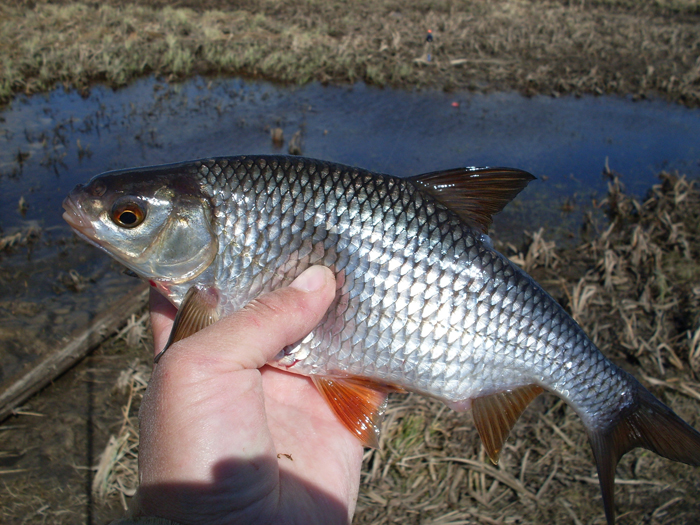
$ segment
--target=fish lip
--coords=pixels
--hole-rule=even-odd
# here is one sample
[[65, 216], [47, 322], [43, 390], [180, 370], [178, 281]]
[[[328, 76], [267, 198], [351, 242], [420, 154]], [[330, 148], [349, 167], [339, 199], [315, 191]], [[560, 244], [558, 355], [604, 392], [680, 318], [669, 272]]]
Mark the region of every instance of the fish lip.
[[65, 211], [62, 216], [72, 229], [82, 237], [93, 243], [96, 243], [95, 236], [96, 232], [94, 227], [91, 222], [87, 218], [79, 202], [71, 194], [63, 201], [62, 205]]

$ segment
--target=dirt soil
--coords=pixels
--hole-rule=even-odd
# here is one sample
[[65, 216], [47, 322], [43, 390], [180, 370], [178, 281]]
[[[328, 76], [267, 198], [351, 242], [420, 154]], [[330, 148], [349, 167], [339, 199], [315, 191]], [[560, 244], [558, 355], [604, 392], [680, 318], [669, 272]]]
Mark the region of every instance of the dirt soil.
[[349, 4], [340, 0], [244, 0], [236, 3], [223, 0], [159, 0], [90, 2], [11, 0], [0, 5], [0, 101], [9, 101], [14, 93], [44, 91], [60, 83], [86, 91], [94, 81], [120, 86], [141, 75], [156, 74], [173, 80], [194, 74], [250, 76], [284, 82], [362, 82], [403, 87], [428, 86], [451, 90], [518, 90], [526, 94], [611, 93], [644, 97], [652, 95], [696, 107], [700, 101], [700, 2], [696, 0], [600, 0], [596, 1], [510, 0], [452, 2], [445, 0], [365, 0]]

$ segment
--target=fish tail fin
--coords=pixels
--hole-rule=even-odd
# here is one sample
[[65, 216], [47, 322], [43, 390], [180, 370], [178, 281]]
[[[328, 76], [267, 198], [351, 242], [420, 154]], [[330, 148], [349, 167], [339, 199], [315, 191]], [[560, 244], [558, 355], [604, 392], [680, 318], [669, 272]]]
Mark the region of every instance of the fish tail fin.
[[621, 457], [627, 452], [635, 448], [643, 447], [671, 460], [695, 466], [700, 465], [700, 433], [684, 421], [635, 380], [638, 389], [635, 394], [636, 402], [625, 410], [617, 421], [604, 430], [589, 429], [588, 436], [595, 458], [607, 522], [611, 525], [615, 524], [614, 503], [614, 483], [616, 467]]

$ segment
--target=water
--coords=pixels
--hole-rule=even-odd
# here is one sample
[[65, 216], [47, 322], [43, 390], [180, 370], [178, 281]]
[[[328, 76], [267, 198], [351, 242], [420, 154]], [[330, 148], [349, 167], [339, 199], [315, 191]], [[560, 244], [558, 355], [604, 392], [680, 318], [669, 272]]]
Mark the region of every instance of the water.
[[[696, 178], [700, 172], [700, 112], [654, 100], [634, 102], [620, 97], [526, 97], [513, 93], [474, 94], [380, 89], [363, 85], [286, 87], [234, 79], [212, 80], [196, 79], [174, 86], [149, 77], [117, 92], [96, 85], [87, 98], [59, 89], [45, 95], [17, 98], [0, 116], [0, 239], [20, 231], [24, 240], [30, 227], [42, 233], [24, 246], [0, 253], [0, 356], [0, 383], [57, 345], [71, 330], [78, 330], [129, 286], [128, 279], [118, 274], [105, 256], [75, 240], [62, 220], [61, 202], [72, 186], [110, 169], [174, 162], [219, 155], [286, 153], [290, 136], [301, 130], [304, 155], [404, 176], [460, 166], [507, 166], [525, 169], [538, 177], [495, 222], [494, 237], [502, 240], [548, 224], [550, 231], [575, 232], [578, 219], [592, 196], [605, 194], [605, 182], [601, 176], [605, 163], [621, 174], [628, 190], [641, 195], [652, 185], [659, 170], [676, 170]], [[270, 129], [283, 127], [286, 143], [281, 151], [272, 145]], [[575, 208], [574, 214], [561, 210], [564, 203]], [[79, 292], [72, 283], [77, 275], [81, 284]]]
[[[560, 201], [578, 192], [586, 195], [606, 189], [600, 174], [608, 158], [610, 167], [621, 174], [629, 191], [644, 193], [660, 170], [677, 170], [690, 176], [700, 176], [700, 112], [655, 100], [634, 102], [620, 97], [526, 97], [513, 93], [476, 94], [429, 91], [409, 92], [375, 88], [360, 84], [349, 87], [324, 87], [317, 84], [294, 88], [234, 79], [209, 81], [197, 79], [173, 87], [150, 77], [117, 92], [97, 86], [85, 100], [76, 93], [59, 89], [47, 95], [19, 98], [0, 116], [0, 207], [6, 212], [0, 216], [0, 228], [6, 232], [30, 219], [44, 226], [61, 225], [61, 200], [74, 185], [106, 170], [143, 165], [166, 163], [218, 155], [278, 153], [270, 139], [270, 128], [283, 127], [286, 141], [298, 130], [303, 131], [303, 154], [402, 176], [464, 165], [497, 165], [524, 168], [540, 178], [520, 200], [537, 199], [544, 195]], [[28, 207], [25, 217], [15, 211], [22, 196]]]

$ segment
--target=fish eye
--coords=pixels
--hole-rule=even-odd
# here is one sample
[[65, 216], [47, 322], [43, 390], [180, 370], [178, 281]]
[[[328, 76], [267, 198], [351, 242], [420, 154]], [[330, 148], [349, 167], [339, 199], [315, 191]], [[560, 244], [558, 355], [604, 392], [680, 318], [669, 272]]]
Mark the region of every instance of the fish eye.
[[111, 219], [118, 226], [126, 228], [133, 228], [141, 224], [144, 220], [146, 216], [146, 212], [144, 204], [132, 197], [126, 197], [118, 200], [114, 205], [111, 212]]

